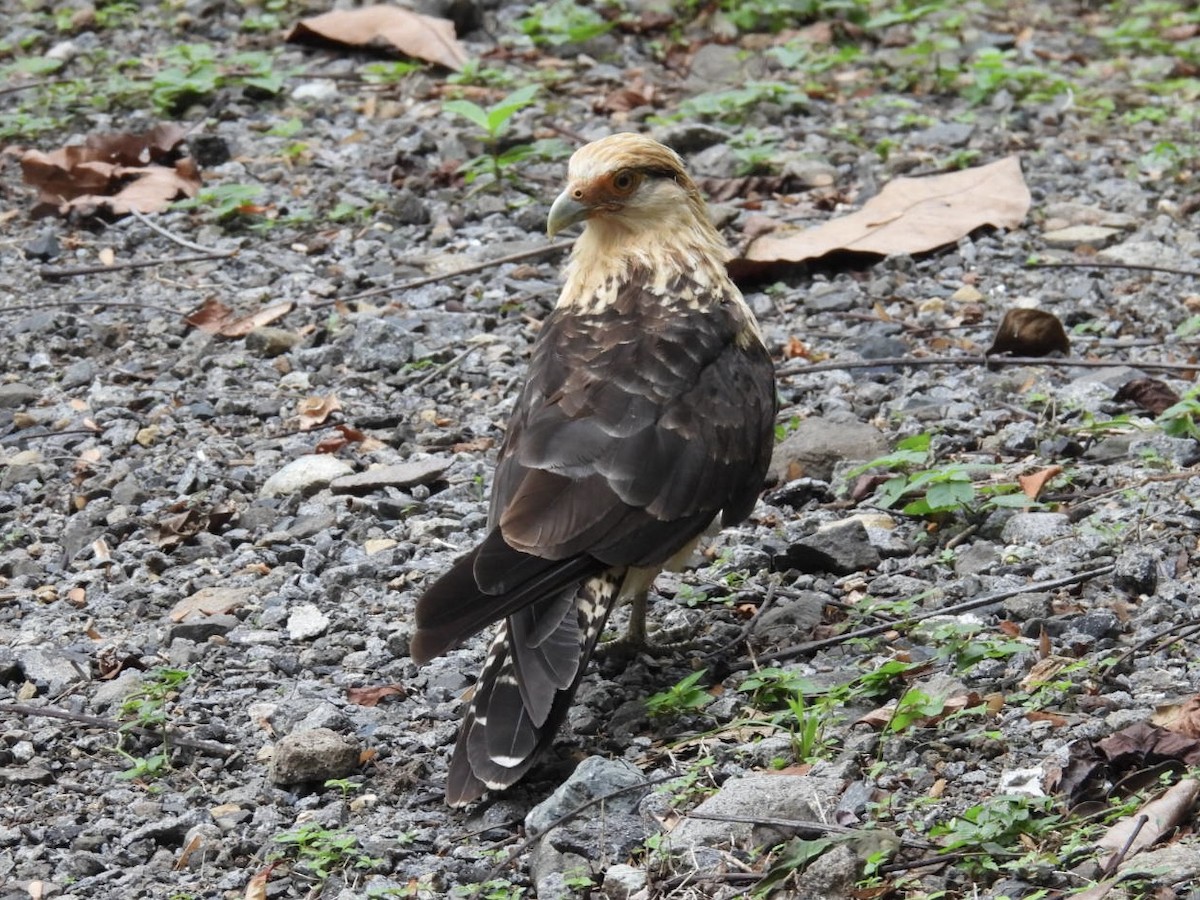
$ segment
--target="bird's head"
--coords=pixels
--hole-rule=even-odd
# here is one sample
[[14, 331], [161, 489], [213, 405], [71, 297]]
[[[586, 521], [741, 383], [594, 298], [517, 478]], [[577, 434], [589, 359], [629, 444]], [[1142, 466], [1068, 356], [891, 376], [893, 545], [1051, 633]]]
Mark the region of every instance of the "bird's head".
[[651, 230], [662, 234], [681, 226], [709, 226], [704, 201], [684, 168], [682, 160], [673, 150], [646, 136], [632, 133], [617, 133], [588, 144], [575, 152], [569, 161], [567, 188], [553, 201], [546, 228], [551, 237], [571, 225], [587, 221], [593, 230], [615, 235], [635, 236]]

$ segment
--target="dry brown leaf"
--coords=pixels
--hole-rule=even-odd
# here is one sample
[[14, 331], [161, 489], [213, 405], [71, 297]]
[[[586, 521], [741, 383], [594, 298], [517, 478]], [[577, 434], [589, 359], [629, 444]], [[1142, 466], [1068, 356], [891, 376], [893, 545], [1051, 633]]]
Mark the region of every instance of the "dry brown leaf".
[[244, 900], [267, 900], [267, 887], [270, 874], [277, 864], [277, 862], [272, 862], [254, 875], [247, 884], [246, 890], [244, 896]]
[[1044, 468], [1030, 475], [1024, 475], [1018, 476], [1018, 481], [1024, 494], [1032, 500], [1036, 500], [1039, 494], [1049, 480], [1063, 472], [1062, 466], [1054, 465]]
[[300, 420], [298, 428], [302, 431], [310, 430], [324, 423], [331, 414], [342, 409], [340, 402], [334, 394], [326, 397], [312, 396], [301, 399], [297, 406], [297, 414]]
[[1119, 402], [1127, 402], [1132, 401], [1155, 417], [1161, 415], [1164, 411], [1180, 401], [1180, 396], [1163, 381], [1153, 378], [1140, 378], [1129, 381], [1118, 390], [1113, 399]]
[[1191, 812], [1200, 796], [1200, 781], [1193, 779], [1184, 779], [1175, 784], [1161, 796], [1145, 804], [1135, 813], [1115, 823], [1096, 844], [1098, 849], [1112, 851], [1100, 861], [1102, 872], [1109, 873], [1114, 864], [1122, 858], [1132, 855], [1153, 844], [1190, 818]]
[[207, 333], [233, 338], [243, 337], [256, 328], [261, 327], [277, 320], [291, 311], [294, 307], [294, 303], [290, 301], [276, 304], [249, 315], [235, 318], [233, 310], [214, 298], [207, 298], [200, 308], [185, 316], [186, 323]]
[[219, 329], [219, 333], [225, 337], [236, 338], [243, 337], [255, 329], [269, 324], [281, 318], [294, 308], [294, 302], [286, 301], [265, 308], [257, 312], [237, 319], [224, 325]]
[[297, 42], [315, 39], [359, 47], [383, 41], [409, 56], [459, 71], [469, 59], [466, 49], [457, 40], [453, 21], [420, 14], [393, 6], [374, 5], [354, 10], [336, 10], [300, 21], [287, 36], [287, 40]]
[[1181, 703], [1159, 706], [1150, 719], [1153, 724], [1179, 734], [1192, 738], [1200, 738], [1200, 696], [1194, 696]]
[[1070, 351], [1069, 341], [1061, 321], [1053, 314], [1040, 309], [1016, 308], [1006, 312], [985, 355], [1004, 353], [1020, 356], [1041, 357], [1057, 351], [1066, 356]]
[[407, 688], [401, 684], [388, 684], [372, 687], [350, 688], [346, 691], [347, 701], [360, 706], [369, 707], [375, 707], [384, 699], [391, 696], [408, 697]]
[[922, 178], [896, 178], [858, 211], [815, 228], [783, 236], [769, 235], [754, 240], [735, 269], [760, 269], [775, 264], [791, 264], [818, 258], [836, 251], [886, 255], [922, 253], [949, 244], [986, 225], [1005, 228], [1019, 227], [1028, 211], [1032, 198], [1023, 178], [1018, 156], [1010, 156], [985, 166]]
[[181, 147], [187, 131], [178, 125], [162, 124], [142, 134], [120, 133], [91, 135], [80, 145], [70, 145], [47, 153], [34, 150], [27, 151], [21, 158], [23, 180], [39, 189], [39, 196], [32, 213], [36, 216], [77, 212], [88, 216], [104, 210], [114, 215], [126, 215], [132, 210], [147, 213], [164, 211], [179, 195], [194, 197], [202, 182], [195, 161], [182, 155]]

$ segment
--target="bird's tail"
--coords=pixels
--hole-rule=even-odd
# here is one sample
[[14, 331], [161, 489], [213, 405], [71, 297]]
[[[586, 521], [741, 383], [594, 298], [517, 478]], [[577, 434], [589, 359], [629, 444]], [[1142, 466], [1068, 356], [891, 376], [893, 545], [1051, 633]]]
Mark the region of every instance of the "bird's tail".
[[623, 571], [615, 570], [585, 580], [582, 584], [510, 615], [500, 627], [480, 674], [470, 706], [464, 716], [447, 779], [446, 799], [451, 806], [462, 806], [479, 798], [485, 791], [505, 789], [520, 779], [552, 741], [565, 716], [624, 581]]

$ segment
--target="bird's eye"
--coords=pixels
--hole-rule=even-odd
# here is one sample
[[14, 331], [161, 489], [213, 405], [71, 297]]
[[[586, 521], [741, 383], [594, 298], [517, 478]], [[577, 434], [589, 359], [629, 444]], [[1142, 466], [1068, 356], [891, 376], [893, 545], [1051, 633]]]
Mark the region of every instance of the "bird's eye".
[[613, 178], [612, 185], [615, 190], [621, 193], [628, 193], [635, 187], [636, 181], [636, 177], [635, 173], [629, 170], [620, 170]]

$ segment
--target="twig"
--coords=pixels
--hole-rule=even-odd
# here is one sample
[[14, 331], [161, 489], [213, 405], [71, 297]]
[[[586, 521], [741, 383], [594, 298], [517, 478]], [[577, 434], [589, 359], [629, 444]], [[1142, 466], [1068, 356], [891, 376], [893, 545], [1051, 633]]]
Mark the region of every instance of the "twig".
[[777, 595], [778, 585], [772, 583], [768, 588], [767, 592], [762, 602], [758, 607], [753, 615], [736, 637], [722, 646], [708, 653], [703, 659], [707, 660], [732, 651], [743, 642], [749, 639], [761, 617], [773, 603]]
[[144, 268], [167, 264], [181, 264], [230, 258], [238, 253], [238, 250], [218, 252], [212, 251], [189, 256], [167, 257], [145, 260], [118, 261], [110, 265], [96, 264], [67, 267], [42, 266], [39, 270], [40, 276], [45, 280], [51, 281], [69, 277], [131, 269]]
[[1148, 816], [1143, 813], [1136, 817], [1132, 831], [1120, 849], [1108, 862], [1102, 869], [1101, 876], [1105, 878], [1114, 874], [1127, 856], [1133, 844], [1140, 832], [1148, 822]]
[[1050, 262], [1034, 262], [1029, 264], [1029, 268], [1083, 268], [1106, 269], [1122, 269], [1170, 274], [1194, 277], [1200, 276], [1200, 271], [1158, 266], [1146, 264], [1133, 264], [1114, 262], [1102, 262], [1048, 261]]
[[[183, 247], [203, 253], [217, 253], [222, 252], [195, 243], [176, 235], [164, 228], [136, 209], [132, 208], [130, 210], [132, 216], [152, 230], [171, 241]], [[238, 251], [225, 251], [223, 255], [232, 255]]]
[[132, 732], [162, 740], [168, 740], [176, 746], [189, 747], [218, 757], [227, 758], [238, 752], [234, 747], [220, 743], [192, 738], [173, 728], [158, 730], [118, 722], [108, 718], [81, 714], [51, 707], [37, 707], [18, 704], [0, 704], [0, 712], [29, 717], [41, 717], [58, 719], [107, 730]]
[[345, 297], [332, 299], [311, 305], [311, 309], [334, 305], [340, 302], [350, 302], [385, 294], [408, 290], [453, 278], [462, 275], [471, 274], [511, 262], [515, 262], [547, 255], [570, 248], [574, 241], [560, 241], [530, 250], [522, 251], [482, 262], [449, 272], [427, 276], [399, 284], [372, 289]]
[[1107, 668], [1102, 679], [1107, 679], [1118, 672], [1130, 658], [1165, 637], [1180, 629], [1176, 634], [1158, 648], [1160, 650], [1200, 633], [1200, 624], [1194, 622], [1175, 623], [1139, 642], [1126, 650]]
[[955, 366], [1042, 366], [1066, 368], [1074, 367], [1093, 368], [1112, 368], [1125, 367], [1169, 371], [1194, 371], [1200, 369], [1200, 363], [1160, 363], [1132, 360], [1099, 360], [1074, 358], [981, 356], [961, 355], [957, 356], [923, 357], [896, 357], [828, 362], [792, 367], [777, 367], [776, 376], [783, 377], [853, 369], [885, 367], [919, 367], [940, 365]]
[[[761, 656], [758, 661], [760, 665], [790, 660], [824, 648], [880, 634], [895, 629], [909, 627], [927, 619], [938, 616], [953, 616], [1024, 593], [1045, 591], [1078, 584], [1110, 573], [1115, 569], [1115, 565], [1110, 564], [1062, 578], [1028, 584], [976, 598], [946, 607], [942, 607], [900, 620], [862, 628], [829, 638], [805, 643]], [[751, 668], [751, 663], [741, 663], [731, 667], [731, 671], [743, 671]]]
[[449, 361], [441, 365], [436, 367], [425, 376], [415, 383], [412, 387], [416, 389], [422, 388], [460, 363], [468, 356], [476, 350], [479, 349], [478, 345], [473, 345], [462, 351]]
[[178, 310], [168, 307], [152, 304], [130, 301], [112, 301], [97, 299], [88, 300], [46, 300], [36, 304], [0, 305], [0, 313], [26, 311], [39, 311], [51, 306], [78, 307], [76, 306], [120, 307], [159, 311], [176, 317], [181, 314]]

